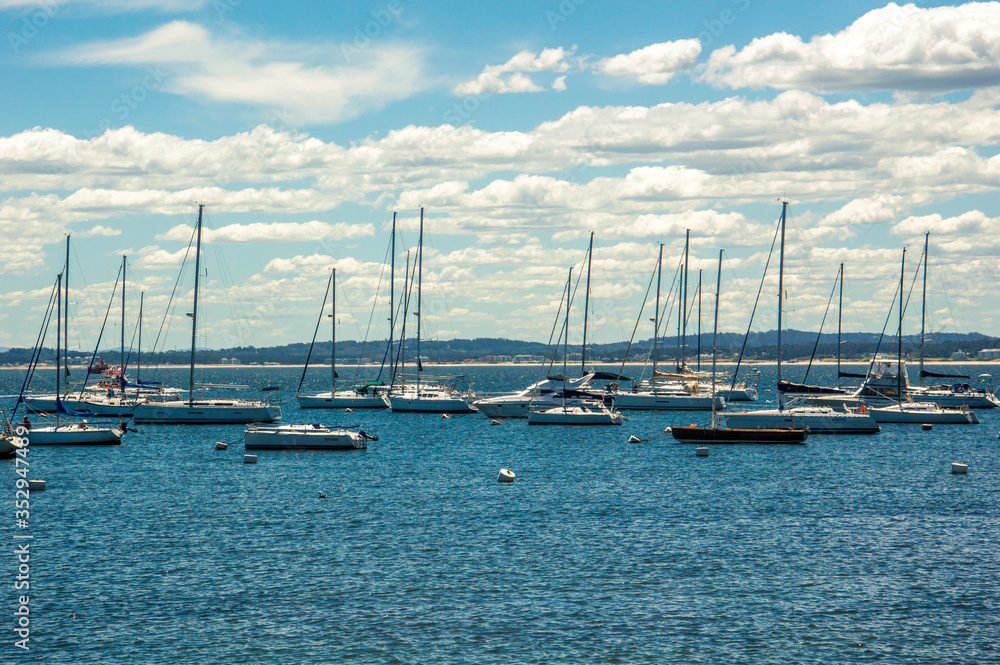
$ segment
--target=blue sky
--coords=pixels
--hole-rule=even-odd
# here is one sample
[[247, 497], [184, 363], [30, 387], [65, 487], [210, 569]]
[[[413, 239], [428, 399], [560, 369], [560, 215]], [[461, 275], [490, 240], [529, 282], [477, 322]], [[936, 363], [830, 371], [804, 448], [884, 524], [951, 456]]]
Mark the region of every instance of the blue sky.
[[[92, 348], [123, 253], [129, 255], [129, 321], [137, 316], [138, 292], [144, 292], [146, 326], [160, 326], [199, 203], [204, 201], [211, 233], [202, 345], [211, 347], [308, 341], [330, 267], [338, 268], [341, 338], [385, 337], [388, 224], [395, 209], [403, 231], [397, 256], [400, 271], [413, 244], [420, 205], [426, 207], [425, 314], [426, 336], [548, 339], [567, 267], [582, 261], [589, 232], [595, 231], [591, 339], [610, 342], [631, 334], [661, 241], [666, 275], [676, 270], [686, 229], [692, 229], [691, 265], [713, 283], [718, 249], [727, 250], [720, 320], [724, 330], [744, 330], [783, 197], [790, 199], [786, 313], [795, 328], [817, 329], [840, 261], [845, 263], [846, 328], [880, 330], [894, 296], [902, 247], [915, 269], [926, 230], [931, 233], [929, 329], [1000, 334], [995, 291], [999, 265], [997, 190], [1000, 185], [1000, 3], [902, 5], [858, 2], [815, 5], [747, 0], [700, 2], [466, 2], [265, 3], [254, 0], [0, 0], [0, 83], [6, 93], [0, 127], [0, 229], [12, 249], [0, 257], [0, 346], [31, 345], [70, 232], [73, 345]], [[176, 305], [160, 346], [184, 347], [185, 305]], [[754, 327], [774, 327], [773, 296]], [[919, 311], [907, 311], [907, 333], [919, 330]], [[178, 288], [183, 303], [191, 290], [190, 270]]]

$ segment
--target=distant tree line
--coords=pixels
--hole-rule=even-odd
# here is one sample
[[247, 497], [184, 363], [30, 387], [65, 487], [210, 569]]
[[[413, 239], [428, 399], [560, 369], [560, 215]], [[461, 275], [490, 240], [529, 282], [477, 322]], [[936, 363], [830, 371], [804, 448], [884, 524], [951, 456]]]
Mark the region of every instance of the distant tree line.
[[[531, 355], [561, 360], [561, 348], [555, 347], [546, 351], [546, 344], [498, 338], [477, 338], [421, 342], [421, 355], [430, 362], [459, 362], [501, 356]], [[238, 347], [216, 350], [198, 350], [198, 363], [213, 364], [235, 358], [243, 365], [271, 363], [300, 365], [305, 362], [310, 347], [306, 342], [272, 347]], [[1000, 348], [1000, 338], [973, 333], [949, 333], [936, 335], [925, 347], [925, 357], [931, 359], [950, 359], [955, 352], [963, 351], [973, 360], [981, 349]], [[792, 330], [782, 332], [782, 358], [789, 360], [807, 360], [814, 352], [818, 358], [834, 358], [837, 354], [837, 335], [823, 335], [817, 344], [816, 333]], [[360, 359], [368, 359], [378, 365], [386, 356], [386, 341], [360, 342], [347, 340], [337, 342], [337, 364], [355, 363]], [[841, 356], [845, 361], [869, 359], [876, 351], [879, 335], [871, 333], [847, 333], [842, 336]], [[775, 331], [748, 335], [744, 357], [748, 360], [775, 360], [777, 348], [777, 335]], [[588, 345], [587, 362], [622, 362], [628, 348], [626, 341]], [[191, 350], [179, 349], [154, 353], [143, 353], [143, 365], [187, 365]], [[718, 338], [719, 358], [727, 359], [735, 357], [743, 347], [744, 335], [735, 333], [721, 333]], [[680, 354], [677, 340], [675, 336], [660, 338], [657, 345], [659, 359], [665, 362], [677, 359]], [[0, 354], [0, 364], [26, 364], [31, 359], [32, 349], [12, 348]], [[648, 358], [652, 348], [652, 339], [632, 343], [627, 359], [633, 361]], [[318, 343], [313, 350], [311, 363], [328, 364], [330, 356], [330, 343]], [[911, 357], [917, 357], [919, 335], [903, 337], [903, 353]], [[699, 339], [695, 334], [687, 337], [684, 356], [690, 360], [697, 355]], [[109, 365], [121, 363], [118, 349], [109, 349], [98, 354]], [[896, 354], [895, 339], [884, 338], [878, 348], [879, 353]], [[703, 334], [700, 339], [701, 354], [711, 354], [712, 334]], [[42, 361], [54, 361], [54, 349], [44, 349]], [[70, 352], [69, 356], [89, 359], [92, 353]], [[579, 359], [581, 350], [577, 347], [569, 350], [571, 358]], [[412, 360], [413, 340], [407, 340], [407, 355]], [[136, 359], [134, 353], [128, 361], [133, 366]]]

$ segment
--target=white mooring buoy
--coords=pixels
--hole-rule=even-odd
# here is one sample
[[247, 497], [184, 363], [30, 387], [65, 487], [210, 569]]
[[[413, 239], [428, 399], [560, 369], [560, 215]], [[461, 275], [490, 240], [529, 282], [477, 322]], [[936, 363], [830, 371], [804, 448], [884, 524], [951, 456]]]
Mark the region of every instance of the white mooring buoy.
[[629, 437], [628, 442], [631, 443], [637, 443], [642, 442], [640, 438], [634, 435], [633, 435]]
[[968, 470], [968, 465], [963, 463], [953, 462], [952, 465], [952, 474], [967, 474]]
[[695, 453], [696, 451], [696, 456], [703, 457], [709, 457], [709, 448], [702, 446], [695, 449]]
[[515, 474], [508, 469], [502, 468], [499, 472], [497, 479], [497, 482], [504, 483], [513, 483], [515, 480]]
[[46, 489], [46, 481], [41, 479], [28, 480], [28, 487], [29, 491], [42, 491]]
[[672, 432], [672, 428], [668, 426], [664, 429], [664, 433], [667, 434], [668, 434]]
[[441, 417], [444, 419], [448, 419], [452, 417], [449, 414], [445, 413], [444, 415], [443, 413]]
[[244, 464], [257, 464], [257, 456], [254, 454], [244, 454]]
[[228, 446], [228, 443], [224, 442], [216, 442], [215, 447], [216, 450], [227, 450]]
[[933, 424], [929, 423], [924, 423], [922, 426], [923, 430], [932, 430], [933, 428]]
[[493, 426], [500, 425], [502, 424], [501, 421], [494, 419], [489, 423]]

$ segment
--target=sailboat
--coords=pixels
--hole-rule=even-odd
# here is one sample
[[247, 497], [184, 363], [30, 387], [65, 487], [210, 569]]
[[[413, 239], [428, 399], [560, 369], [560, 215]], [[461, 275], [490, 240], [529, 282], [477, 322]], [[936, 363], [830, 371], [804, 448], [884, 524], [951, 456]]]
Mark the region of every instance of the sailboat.
[[[808, 428], [718, 428], [716, 421], [716, 410], [712, 408], [711, 427], [700, 427], [693, 425], [685, 427], [671, 427], [671, 433], [675, 440], [682, 443], [711, 443], [728, 444], [745, 443], [778, 444], [804, 444], [809, 434]], [[723, 251], [720, 249], [715, 309], [713, 340], [712, 385], [716, 383], [718, 316]]]
[[[811, 434], [874, 434], [880, 431], [878, 423], [869, 415], [858, 412], [837, 411], [829, 407], [793, 405], [787, 408], [783, 403], [782, 393], [778, 391], [778, 408], [724, 413], [719, 415], [723, 423], [727, 428], [770, 428], [787, 427], [798, 429], [808, 427]], [[780, 238], [777, 336], [777, 380], [780, 385], [782, 377], [781, 351], [783, 280], [785, 229], [788, 202], [782, 199], [782, 210], [779, 224]]]
[[[653, 380], [645, 386], [635, 388], [631, 391], [616, 393], [614, 399], [615, 406], [622, 410], [706, 410], [721, 409], [725, 407], [725, 398], [714, 393], [715, 382], [710, 386], [702, 386], [700, 375], [686, 371], [684, 360], [681, 360], [676, 373], [662, 373], [657, 370], [658, 354], [657, 346], [660, 311], [660, 291], [662, 272], [662, 257], [663, 247], [660, 243], [657, 264], [657, 281], [652, 352], [652, 368]], [[686, 271], [690, 231], [687, 231], [685, 243], [685, 271]], [[682, 324], [683, 331], [681, 338], [686, 341], [686, 324]], [[685, 318], [687, 312], [681, 312], [680, 317]]]
[[[935, 403], [929, 402], [912, 402], [911, 393], [904, 393], [903, 380], [904, 372], [896, 371], [897, 386], [895, 390], [896, 404], [869, 407], [867, 410], [878, 423], [959, 424], [979, 424], [979, 419], [966, 407], [959, 409], [946, 409]], [[902, 331], [905, 294], [904, 288], [906, 248], [903, 248], [899, 295], [899, 325], [897, 333], [897, 368], [902, 368]]]
[[[565, 368], [562, 374], [549, 375], [517, 392], [484, 398], [474, 402], [474, 406], [484, 415], [490, 418], [527, 418], [530, 412], [567, 405], [574, 405], [580, 402], [592, 402], [597, 399], [611, 401], [617, 397], [617, 393], [606, 393], [590, 387], [591, 381], [611, 381], [628, 380], [619, 374], [586, 369], [586, 317], [585, 315], [584, 340], [581, 351], [581, 376], [576, 378], [567, 378]], [[593, 234], [592, 232], [587, 256], [588, 260], [588, 283], [585, 291], [589, 294], [589, 279], [593, 245]]]
[[326, 304], [326, 298], [332, 294], [331, 302], [332, 312], [330, 316], [332, 321], [331, 368], [331, 391], [307, 395], [297, 394], [296, 398], [301, 408], [386, 408], [390, 405], [385, 394], [388, 390], [378, 385], [363, 384], [349, 390], [337, 391], [336, 383], [338, 376], [336, 369], [336, 269], [333, 269], [328, 283], [316, 328], [298, 388], [300, 390], [305, 378], [316, 337]]
[[[565, 387], [562, 392], [562, 404], [558, 406], [547, 406], [529, 411], [527, 417], [529, 425], [622, 425], [623, 419], [620, 413], [607, 407], [602, 400], [580, 400], [568, 401]], [[563, 378], [567, 373], [567, 365], [569, 322], [572, 280], [572, 268], [570, 268], [566, 291], [566, 309], [563, 336]]]
[[926, 231], [924, 249], [922, 306], [921, 315], [921, 335], [919, 351], [920, 377], [918, 386], [908, 386], [908, 391], [914, 399], [924, 402], [932, 402], [943, 406], [958, 407], [965, 406], [970, 408], [981, 409], [1000, 407], [1000, 401], [992, 391], [985, 388], [972, 388], [967, 382], [924, 386], [924, 378], [947, 378], [968, 380], [968, 376], [929, 372], [924, 369], [924, 356], [927, 286], [927, 277], [929, 238], [929, 232]]
[[[25, 438], [30, 445], [118, 445], [127, 430], [125, 422], [116, 428], [99, 427], [89, 424], [86, 420], [72, 424], [62, 424], [61, 415], [86, 417], [94, 414], [68, 410], [63, 404], [60, 396], [63, 370], [62, 363], [62, 282], [63, 274], [59, 273], [55, 286], [57, 302], [55, 310], [57, 320], [55, 373], [56, 377], [56, 401], [55, 408], [56, 425], [38, 427], [32, 426], [26, 415], [16, 432]], [[25, 381], [26, 385], [34, 368], [34, 361], [29, 368]], [[14, 410], [23, 402], [23, 387]], [[39, 352], [45, 335], [40, 335]], [[43, 321], [43, 331], [47, 328]]]
[[195, 268], [192, 320], [192, 329], [188, 399], [171, 402], [149, 402], [137, 405], [133, 413], [134, 423], [179, 424], [189, 424], [271, 422], [282, 419], [280, 406], [259, 401], [251, 401], [227, 399], [195, 400], [195, 370], [202, 226], [204, 204], [199, 204], [196, 232]]
[[417, 311], [413, 313], [417, 318], [416, 341], [416, 378], [414, 383], [408, 384], [404, 382], [398, 386], [394, 385], [388, 396], [390, 407], [393, 412], [451, 413], [467, 413], [476, 410], [471, 404], [468, 396], [459, 392], [449, 385], [437, 385], [428, 383], [421, 375], [423, 370], [420, 356], [423, 235], [424, 208], [421, 208], [417, 260]]

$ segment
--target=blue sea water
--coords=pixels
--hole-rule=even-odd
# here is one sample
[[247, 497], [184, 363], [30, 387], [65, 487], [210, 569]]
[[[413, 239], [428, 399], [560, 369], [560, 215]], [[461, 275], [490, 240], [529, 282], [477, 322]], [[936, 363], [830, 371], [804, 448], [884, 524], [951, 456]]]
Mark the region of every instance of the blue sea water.
[[[707, 459], [662, 433], [666, 426], [708, 422], [705, 413], [630, 413], [624, 426], [601, 428], [529, 427], [521, 420], [494, 426], [485, 417], [299, 410], [291, 398], [298, 369], [244, 367], [201, 372], [200, 380], [283, 386], [285, 422], [357, 423], [380, 437], [365, 452], [259, 452], [257, 465], [243, 465], [241, 444], [217, 452], [214, 442], [240, 440], [240, 426], [142, 426], [119, 447], [30, 449], [30, 477], [46, 479], [47, 491], [32, 493], [29, 530], [14, 527], [14, 461], [0, 462], [9, 496], [0, 529], [7, 553], [0, 568], [7, 612], [0, 662], [89, 663], [966, 663], [1000, 662], [1000, 409], [979, 412], [979, 426], [887, 426], [876, 436], [813, 436], [806, 446], [716, 446]], [[15, 648], [14, 534], [31, 533], [30, 652]], [[515, 390], [537, 379], [536, 367], [469, 367], [465, 373], [481, 391]], [[0, 370], [0, 390], [8, 393], [20, 385], [20, 372]], [[518, 474], [512, 486], [495, 482], [501, 466]], [[160, 377], [181, 386], [187, 373], [171, 369]], [[967, 477], [949, 473], [953, 460], [970, 464]], [[820, 368], [815, 381], [832, 382], [832, 369]], [[765, 367], [762, 387], [773, 384], [773, 369]], [[990, 367], [968, 366], [974, 376]]]

